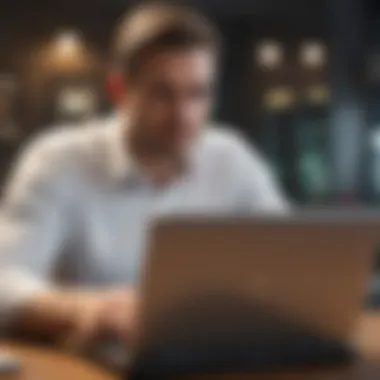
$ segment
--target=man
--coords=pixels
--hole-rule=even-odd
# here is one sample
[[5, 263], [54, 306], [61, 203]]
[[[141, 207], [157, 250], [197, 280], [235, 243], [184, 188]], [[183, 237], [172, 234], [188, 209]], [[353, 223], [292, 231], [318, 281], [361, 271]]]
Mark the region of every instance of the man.
[[135, 292], [150, 221], [157, 215], [188, 212], [197, 213], [283, 212], [287, 206], [260, 157], [233, 132], [207, 123], [212, 106], [217, 66], [219, 43], [216, 32], [203, 17], [191, 11], [173, 6], [155, 4], [135, 9], [119, 26], [115, 51], [115, 69], [123, 84], [123, 91], [118, 102], [117, 116], [84, 129], [67, 128], [39, 138], [27, 148], [11, 181], [5, 197], [0, 232], [0, 246], [2, 258], [0, 278], [0, 306], [2, 322], [15, 329], [49, 335], [77, 348], [103, 335], [130, 340], [133, 336], [138, 297]]

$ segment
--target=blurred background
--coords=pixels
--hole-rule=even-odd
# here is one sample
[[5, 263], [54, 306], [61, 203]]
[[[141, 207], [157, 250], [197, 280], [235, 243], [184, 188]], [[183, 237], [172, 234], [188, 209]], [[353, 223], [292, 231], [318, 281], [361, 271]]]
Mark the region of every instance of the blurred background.
[[[216, 119], [233, 124], [247, 135], [269, 159], [288, 195], [299, 203], [312, 205], [331, 204], [352, 207], [364, 204], [378, 204], [380, 198], [380, 2], [371, 0], [195, 0], [182, 2], [196, 6], [214, 20], [224, 36], [226, 46], [223, 58], [223, 68]], [[113, 26], [121, 14], [137, 1], [125, 0], [46, 0], [0, 0], [0, 189], [15, 155], [28, 138], [50, 126], [79, 120], [87, 121], [110, 112], [111, 108], [108, 91], [111, 84], [106, 78], [109, 50]]]

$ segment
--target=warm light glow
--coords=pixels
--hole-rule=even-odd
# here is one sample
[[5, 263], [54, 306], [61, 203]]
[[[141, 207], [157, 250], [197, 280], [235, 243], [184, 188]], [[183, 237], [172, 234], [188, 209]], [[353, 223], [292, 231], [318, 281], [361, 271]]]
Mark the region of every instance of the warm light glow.
[[301, 63], [305, 66], [312, 69], [319, 68], [323, 67], [326, 63], [327, 59], [327, 50], [326, 46], [322, 43], [314, 41], [309, 41], [311, 42], [306, 42], [302, 44], [300, 54]]
[[58, 106], [59, 110], [62, 114], [75, 115], [81, 115], [88, 114], [92, 113], [95, 107], [96, 99], [96, 94], [92, 89], [84, 87], [85, 88], [67, 88], [60, 91], [58, 98]]
[[47, 65], [46, 69], [55, 72], [88, 70], [92, 62], [92, 58], [80, 32], [75, 30], [66, 30], [56, 35], [52, 41], [41, 54], [44, 57], [39, 59]]
[[330, 99], [331, 94], [330, 93], [330, 88], [325, 84], [318, 84], [320, 85], [315, 85], [310, 87], [308, 90], [308, 94], [307, 94], [309, 102], [316, 105], [320, 105], [328, 103]]
[[279, 87], [268, 90], [264, 95], [264, 107], [269, 110], [273, 110], [277, 111], [284, 110], [292, 108], [295, 104], [296, 100], [296, 95], [294, 89], [285, 86], [283, 87]]
[[14, 90], [16, 86], [16, 84], [14, 76], [10, 75], [1, 75], [0, 78], [0, 88], [1, 92], [6, 93], [12, 93]]
[[263, 41], [258, 47], [256, 53], [256, 59], [260, 67], [271, 70], [276, 69], [280, 67], [283, 61], [284, 57], [284, 53], [282, 45], [276, 41]]
[[65, 55], [65, 56], [74, 54], [75, 53], [80, 49], [81, 45], [81, 38], [78, 32], [74, 31], [64, 31], [58, 35], [55, 41], [55, 46], [58, 54]]

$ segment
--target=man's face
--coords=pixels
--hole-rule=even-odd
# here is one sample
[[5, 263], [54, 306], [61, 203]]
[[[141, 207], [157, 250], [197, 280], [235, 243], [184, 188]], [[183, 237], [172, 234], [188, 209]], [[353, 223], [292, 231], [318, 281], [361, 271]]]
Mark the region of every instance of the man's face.
[[161, 154], [180, 154], [192, 141], [208, 119], [212, 106], [213, 91], [215, 75], [215, 58], [212, 52], [206, 49], [185, 49], [183, 50], [170, 50], [159, 53], [144, 63], [136, 74], [127, 84], [127, 90], [122, 106], [126, 111], [131, 121], [132, 134], [144, 145], [145, 149], [150, 149], [152, 153]]

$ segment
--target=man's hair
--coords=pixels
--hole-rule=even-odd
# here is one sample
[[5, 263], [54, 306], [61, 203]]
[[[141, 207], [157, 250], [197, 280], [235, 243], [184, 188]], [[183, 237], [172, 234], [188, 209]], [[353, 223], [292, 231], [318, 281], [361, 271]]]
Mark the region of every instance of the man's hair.
[[201, 47], [211, 49], [218, 53], [220, 46], [220, 38], [217, 30], [204, 16], [193, 10], [182, 6], [165, 3], [155, 2], [136, 7], [122, 18], [116, 32], [116, 42], [114, 48], [114, 63], [115, 67], [123, 77], [127, 77], [136, 73], [146, 59], [158, 52], [171, 49], [188, 49]]

